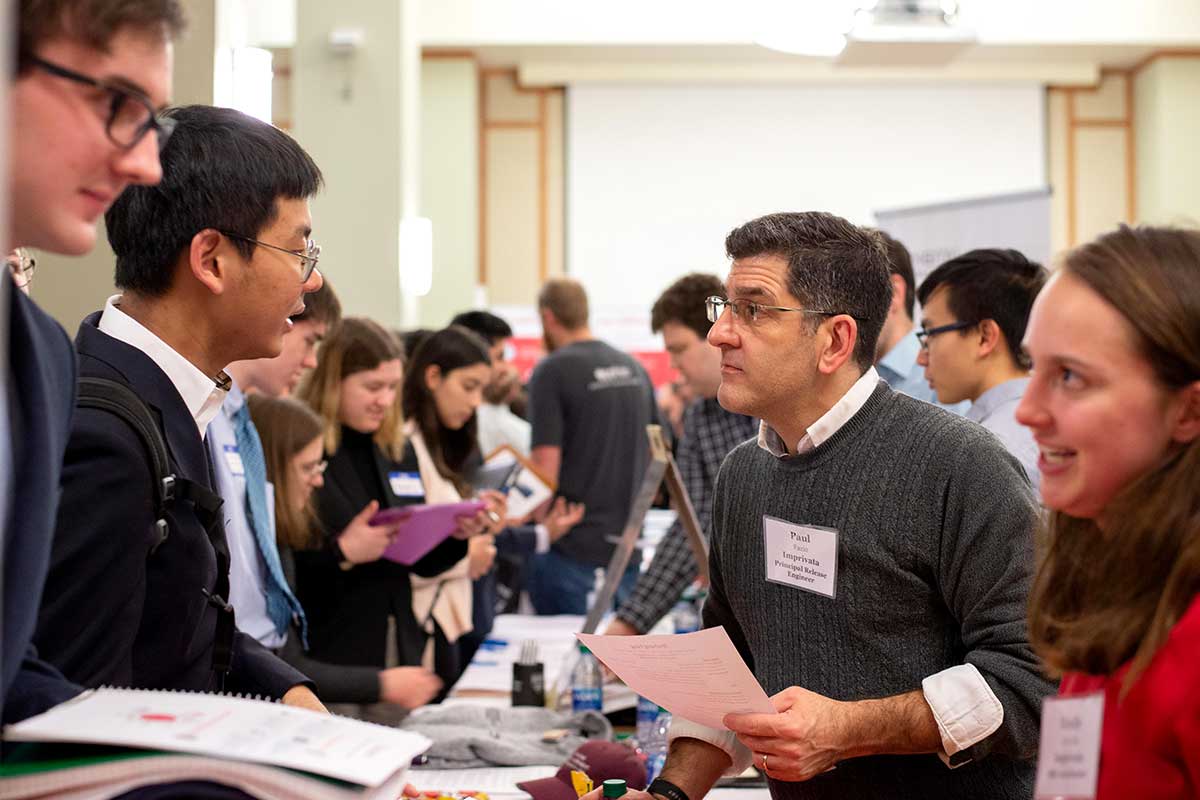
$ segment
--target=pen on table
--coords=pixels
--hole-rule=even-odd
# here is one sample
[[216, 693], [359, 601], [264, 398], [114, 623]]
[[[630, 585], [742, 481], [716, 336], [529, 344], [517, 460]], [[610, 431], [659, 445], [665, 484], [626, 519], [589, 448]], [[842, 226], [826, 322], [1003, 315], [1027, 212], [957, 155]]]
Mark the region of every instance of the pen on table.
[[572, 770], [571, 777], [573, 785], [578, 797], [582, 797], [593, 790], [593, 781], [583, 772], [576, 770]]

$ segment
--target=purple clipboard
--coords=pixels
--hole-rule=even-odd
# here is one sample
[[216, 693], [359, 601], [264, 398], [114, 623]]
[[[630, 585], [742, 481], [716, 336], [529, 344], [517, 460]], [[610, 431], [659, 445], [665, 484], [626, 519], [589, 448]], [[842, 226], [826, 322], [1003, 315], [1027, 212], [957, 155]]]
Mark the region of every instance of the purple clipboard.
[[374, 515], [369, 522], [373, 525], [386, 524], [401, 515], [406, 519], [382, 557], [406, 565], [412, 565], [459, 528], [459, 517], [470, 517], [487, 507], [482, 501], [473, 500], [456, 503], [428, 505], [423, 504], [385, 509]]

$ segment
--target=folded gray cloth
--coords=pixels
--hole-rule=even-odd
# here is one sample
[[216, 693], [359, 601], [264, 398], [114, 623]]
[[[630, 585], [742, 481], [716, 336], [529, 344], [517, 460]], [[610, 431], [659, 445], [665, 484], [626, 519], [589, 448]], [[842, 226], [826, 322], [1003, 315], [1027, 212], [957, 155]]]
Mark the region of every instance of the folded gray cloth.
[[[429, 760], [427, 766], [433, 769], [455, 769], [494, 766], [560, 765], [578, 747], [589, 739], [611, 740], [613, 730], [607, 719], [597, 712], [559, 713], [544, 708], [528, 707], [505, 708], [456, 704], [448, 706], [428, 706], [414, 711], [399, 725], [403, 729], [422, 734], [434, 742], [426, 754]], [[565, 729], [569, 734], [554, 743], [542, 742], [543, 733], [553, 729]]]

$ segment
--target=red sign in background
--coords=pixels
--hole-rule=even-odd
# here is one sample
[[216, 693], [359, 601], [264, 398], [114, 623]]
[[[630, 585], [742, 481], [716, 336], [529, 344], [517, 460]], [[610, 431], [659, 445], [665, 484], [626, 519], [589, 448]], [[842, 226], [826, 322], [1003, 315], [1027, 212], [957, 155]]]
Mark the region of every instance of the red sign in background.
[[[545, 355], [542, 339], [534, 337], [514, 337], [509, 340], [512, 355], [509, 360], [517, 369], [522, 381], [527, 382], [536, 363]], [[679, 374], [670, 367], [669, 354], [662, 350], [635, 350], [630, 353], [640, 361], [647, 371], [655, 388], [676, 380]]]

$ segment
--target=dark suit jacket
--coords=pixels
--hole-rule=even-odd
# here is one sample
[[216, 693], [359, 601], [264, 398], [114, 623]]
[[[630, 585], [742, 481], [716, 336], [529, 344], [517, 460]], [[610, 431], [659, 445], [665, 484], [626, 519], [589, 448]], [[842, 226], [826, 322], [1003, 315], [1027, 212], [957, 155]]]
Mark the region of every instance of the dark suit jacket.
[[[215, 547], [226, 548], [222, 531], [213, 544], [190, 502], [177, 499], [168, 513], [169, 537], [153, 555], [148, 554], [155, 539], [150, 465], [143, 446], [131, 427], [111, 413], [89, 408], [75, 412], [65, 459], [56, 536], [35, 641], [44, 657], [75, 681], [88, 686], [106, 684], [144, 688], [210, 690], [217, 688], [212, 663], [217, 611], [207, 601], [205, 592], [215, 592], [218, 566]], [[193, 418], [172, 382], [146, 354], [99, 331], [97, 312], [82, 322], [76, 341], [82, 376], [103, 377], [130, 385], [159, 419], [175, 474], [206, 487], [212, 487], [206, 451]], [[232, 667], [224, 689], [279, 698], [291, 687], [309, 681], [250, 637], [238, 632], [234, 637]]]
[[38, 659], [31, 642], [50, 555], [62, 464], [75, 396], [75, 355], [65, 331], [23, 294], [10, 287], [9, 330], [9, 371], [2, 391], [7, 391], [13, 450], [14, 500], [3, 547], [2, 634], [0, 648], [0, 704], [5, 722], [13, 722], [40, 712], [79, 693], [80, 688], [67, 682], [55, 668]]
[[[422, 576], [436, 576], [466, 556], [467, 543], [451, 537], [410, 567], [383, 559], [344, 570], [338, 565], [342, 557], [335, 538], [372, 499], [379, 500], [381, 509], [424, 502], [423, 496], [397, 497], [391, 490], [387, 475], [395, 471], [418, 473], [417, 460], [411, 444], [401, 462], [390, 461], [375, 445], [366, 446], [359, 435], [343, 429], [343, 446], [329, 456], [324, 485], [315, 496], [319, 521], [327, 534], [323, 550], [295, 552], [298, 595], [309, 620], [310, 656], [336, 664], [364, 665], [385, 668], [388, 616], [395, 617], [399, 664], [418, 665], [427, 637], [412, 612], [410, 571]], [[364, 481], [363, 476], [369, 474], [374, 480]]]

